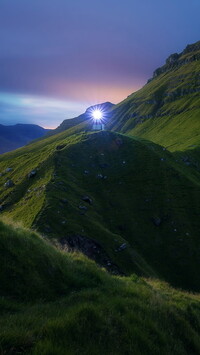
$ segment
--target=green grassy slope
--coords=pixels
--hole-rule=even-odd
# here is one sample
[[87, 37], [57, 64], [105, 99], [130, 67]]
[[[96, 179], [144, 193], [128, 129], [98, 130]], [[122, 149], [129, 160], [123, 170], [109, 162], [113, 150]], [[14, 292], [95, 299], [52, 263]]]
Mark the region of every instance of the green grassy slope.
[[[197, 271], [199, 266], [199, 231], [200, 225], [198, 214], [200, 197], [198, 172], [190, 166], [181, 161], [176, 161], [171, 154], [159, 146], [143, 140], [130, 138], [113, 132], [85, 133], [68, 136], [71, 130], [67, 131], [1, 157], [0, 162], [0, 186], [2, 214], [15, 220], [21, 221], [28, 227], [32, 226], [37, 229], [59, 247], [68, 250], [79, 249], [112, 272], [129, 274], [135, 272], [141, 275], [161, 277], [177, 286], [200, 290], [200, 278]], [[4, 188], [4, 182], [10, 178], [15, 185], [10, 188]], [[28, 173], [35, 168], [37, 174], [32, 178], [28, 178]], [[83, 201], [84, 196], [88, 196], [92, 201]], [[6, 172], [8, 166], [13, 171]]]
[[[72, 289], [77, 290], [87, 287], [98, 286], [99, 280], [98, 275], [94, 273], [90, 267], [90, 262], [86, 263], [81, 266], [81, 258], [75, 257], [69, 254], [67, 256], [58, 251], [40, 237], [36, 233], [23, 229], [19, 226], [14, 226], [0, 221], [0, 244], [1, 258], [0, 281], [1, 285], [0, 290], [1, 298], [6, 297], [13, 299], [24, 301], [34, 301], [39, 300], [48, 301], [53, 300], [58, 296], [67, 295]], [[87, 273], [87, 279], [84, 278]]]
[[154, 72], [154, 77], [141, 89], [116, 106], [112, 111], [112, 119], [109, 128], [136, 136], [142, 137], [164, 146], [171, 151], [182, 151], [193, 148], [200, 145], [200, 122], [199, 118], [200, 106], [200, 41], [189, 46], [180, 54], [170, 56], [167, 60], [165, 65]]
[[171, 288], [166, 284], [159, 281], [141, 279], [134, 275], [130, 277], [120, 277], [112, 276], [97, 267], [95, 263], [80, 255], [64, 254], [56, 250], [37, 235], [27, 230], [6, 225], [0, 221], [0, 252], [1, 260], [0, 283], [0, 307], [1, 311], [0, 326], [0, 348], [2, 354], [32, 354], [36, 355], [96, 354], [155, 354], [172, 355], [196, 354], [200, 352], [200, 342], [199, 338], [200, 324], [200, 300], [199, 295], [191, 295]]

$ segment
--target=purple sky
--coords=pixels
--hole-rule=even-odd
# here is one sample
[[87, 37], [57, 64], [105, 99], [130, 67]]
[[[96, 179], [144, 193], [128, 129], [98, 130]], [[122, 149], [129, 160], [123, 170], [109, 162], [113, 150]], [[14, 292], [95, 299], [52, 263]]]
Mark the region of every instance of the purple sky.
[[172, 53], [182, 51], [186, 45], [200, 40], [200, 0], [170, 0], [166, 1], [154, 0], [32, 0], [0, 0], [0, 124], [13, 124], [17, 122], [35, 123], [47, 127], [56, 127], [63, 119], [73, 117], [85, 110], [88, 106], [105, 101], [117, 103], [144, 84], [156, 68], [164, 64], [165, 59]]

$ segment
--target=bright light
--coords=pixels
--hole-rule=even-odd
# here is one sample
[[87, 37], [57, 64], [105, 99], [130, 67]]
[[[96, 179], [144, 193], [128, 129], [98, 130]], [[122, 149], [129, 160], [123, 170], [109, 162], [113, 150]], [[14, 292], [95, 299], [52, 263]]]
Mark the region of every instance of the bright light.
[[92, 114], [93, 118], [96, 120], [101, 120], [103, 116], [102, 112], [99, 110], [97, 109], [93, 111]]

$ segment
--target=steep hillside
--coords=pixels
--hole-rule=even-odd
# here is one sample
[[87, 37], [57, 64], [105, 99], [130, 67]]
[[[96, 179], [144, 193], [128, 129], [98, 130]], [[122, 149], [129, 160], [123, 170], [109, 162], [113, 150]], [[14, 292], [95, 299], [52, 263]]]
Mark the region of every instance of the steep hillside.
[[174, 159], [173, 155], [160, 146], [143, 140], [130, 138], [113, 132], [86, 133], [70, 135], [70, 129], [64, 132], [1, 157], [0, 162], [1, 175], [0, 180], [1, 210], [3, 215], [22, 222], [27, 226], [36, 228], [62, 250], [80, 250], [113, 273], [128, 274], [135, 272], [141, 275], [162, 277], [176, 286], [200, 290], [199, 263], [199, 231], [200, 227], [199, 214], [200, 203], [199, 174], [194, 168]]
[[182, 53], [171, 55], [167, 60], [165, 65], [155, 71], [153, 77], [142, 89], [131, 95], [125, 100], [113, 108], [112, 113], [112, 119], [108, 127], [111, 129], [132, 135], [142, 137], [164, 146], [171, 151], [176, 151], [193, 150], [200, 145], [200, 70], [200, 41], [192, 45], [188, 45]]
[[41, 127], [36, 125], [26, 124], [17, 124], [12, 126], [8, 126], [0, 125], [0, 154], [16, 149], [25, 145], [31, 141], [40, 137], [42, 137], [50, 130], [47, 130]]
[[95, 263], [80, 255], [65, 254], [56, 250], [36, 234], [18, 227], [6, 225], [0, 221], [0, 256], [1, 260], [0, 279], [0, 348], [2, 354], [52, 355], [80, 354], [111, 355], [132, 354], [177, 355], [198, 354], [200, 350], [199, 334], [200, 330], [200, 295], [191, 295], [171, 288], [166, 284], [155, 280], [141, 279], [134, 275], [130, 277], [120, 277], [112, 276], [97, 267]]

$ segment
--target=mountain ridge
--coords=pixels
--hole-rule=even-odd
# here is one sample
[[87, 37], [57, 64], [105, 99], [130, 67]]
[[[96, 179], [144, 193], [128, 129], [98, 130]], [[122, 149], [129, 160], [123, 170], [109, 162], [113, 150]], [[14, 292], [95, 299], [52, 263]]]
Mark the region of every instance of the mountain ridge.
[[27, 144], [33, 140], [41, 137], [45, 135], [49, 130], [44, 129], [44, 128], [37, 125], [31, 124], [22, 124], [18, 123], [18, 124], [8, 126], [0, 124], [0, 154], [2, 154], [12, 150], [14, 150], [23, 146]]
[[[200, 52], [199, 54], [200, 48], [200, 41], [197, 42], [193, 44], [187, 45], [185, 49], [180, 53], [176, 53], [172, 54], [166, 59], [166, 64], [161, 67], [156, 69], [153, 74], [153, 78], [148, 80], [150, 81], [152, 80], [159, 75], [167, 71], [188, 63], [191, 62], [195, 61], [200, 60]], [[186, 56], [192, 52], [193, 52], [191, 56]]]

